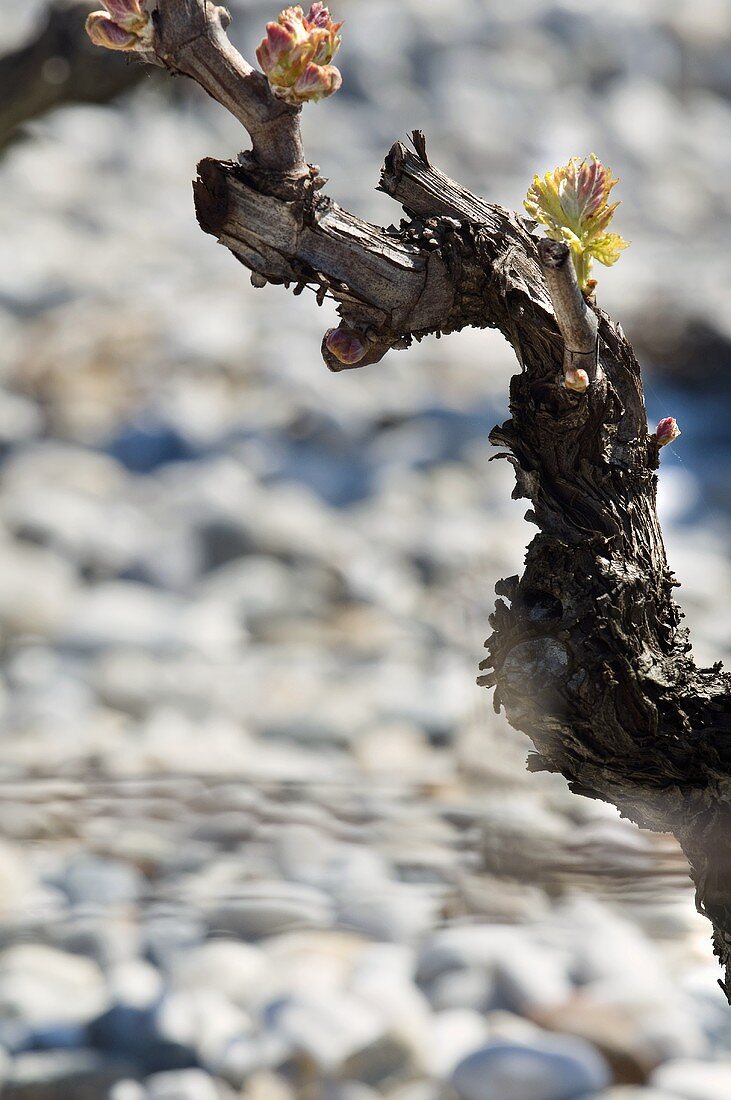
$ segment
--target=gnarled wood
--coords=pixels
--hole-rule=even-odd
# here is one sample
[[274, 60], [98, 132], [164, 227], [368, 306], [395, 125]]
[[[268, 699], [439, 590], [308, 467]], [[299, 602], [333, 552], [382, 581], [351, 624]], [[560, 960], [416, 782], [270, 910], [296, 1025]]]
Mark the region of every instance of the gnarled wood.
[[[219, 10], [207, 0], [157, 0], [155, 58], [173, 71], [188, 73], [240, 119], [252, 134], [254, 149], [235, 165], [204, 160], [196, 188], [198, 220], [254, 272], [254, 279], [314, 286], [337, 299], [341, 315], [371, 347], [360, 366], [429, 332], [446, 333], [468, 325], [498, 328], [513, 346], [522, 370], [511, 382], [511, 418], [491, 435], [516, 470], [516, 495], [531, 501], [527, 518], [539, 528], [527, 552], [524, 574], [502, 581], [480, 682], [495, 689], [495, 705], [534, 742], [530, 769], [562, 772], [575, 792], [606, 800], [643, 827], [676, 834], [690, 861], [699, 907], [713, 922], [715, 948], [725, 968], [731, 960], [731, 834], [727, 828], [731, 802], [731, 678], [719, 668], [697, 669], [673, 594], [676, 582], [668, 566], [656, 511], [658, 441], [648, 431], [639, 365], [625, 336], [603, 312], [578, 300], [559, 256], [542, 246], [543, 271], [531, 222], [468, 192], [430, 165], [422, 135], [415, 135], [416, 153], [397, 143], [386, 160], [380, 187], [404, 207], [408, 219], [386, 231], [362, 222], [323, 196], [318, 172], [301, 161], [297, 112], [283, 107], [226, 41]], [[561, 383], [567, 352], [585, 358], [591, 383], [583, 394], [567, 391]]]

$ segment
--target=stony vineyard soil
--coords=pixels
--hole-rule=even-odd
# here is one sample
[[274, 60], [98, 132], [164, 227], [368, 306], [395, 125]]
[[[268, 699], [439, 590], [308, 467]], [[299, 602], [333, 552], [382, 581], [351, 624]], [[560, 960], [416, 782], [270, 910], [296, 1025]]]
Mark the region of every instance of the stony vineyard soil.
[[[497, 579], [518, 572], [530, 530], [486, 435], [505, 416], [513, 353], [495, 334], [464, 332], [355, 375], [331, 377], [320, 363], [320, 340], [335, 316], [330, 305], [249, 287], [247, 274], [195, 226], [189, 182], [202, 155], [234, 156], [243, 140], [234, 123], [192, 90], [146, 82], [111, 107], [75, 107], [38, 120], [0, 162], [0, 232], [13, 262], [0, 265], [0, 634], [0, 1073], [10, 1100], [505, 1100], [726, 1100], [731, 1093], [731, 1033], [704, 922], [695, 912], [684, 862], [671, 840], [641, 833], [606, 807], [570, 795], [558, 777], [525, 775], [526, 742], [497, 717], [475, 682]], [[434, 161], [487, 198], [517, 207], [533, 170], [595, 148], [622, 178], [620, 228], [633, 247], [600, 281], [600, 298], [655, 369], [649, 392], [652, 416], [677, 415], [685, 432], [662, 467], [661, 513], [699, 663], [729, 654], [728, 475], [724, 397], [729, 152], [731, 13], [715, 0], [616, 0], [611, 11], [525, 0], [507, 6], [455, 0], [445, 30], [441, 3], [343, 3], [345, 92], [304, 117], [307, 147], [340, 202], [374, 221], [393, 220], [393, 202], [374, 192], [383, 151], [418, 124], [428, 133]], [[260, 2], [233, 5], [237, 42], [250, 52], [272, 7]], [[3, 13], [3, 36], [19, 41], [33, 4]]]

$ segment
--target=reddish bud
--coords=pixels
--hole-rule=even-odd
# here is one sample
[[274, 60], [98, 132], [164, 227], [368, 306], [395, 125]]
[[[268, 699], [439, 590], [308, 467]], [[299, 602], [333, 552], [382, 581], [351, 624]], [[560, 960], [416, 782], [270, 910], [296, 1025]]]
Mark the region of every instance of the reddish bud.
[[301, 6], [290, 7], [281, 12], [276, 23], [267, 24], [265, 37], [257, 49], [257, 59], [269, 82], [270, 87], [276, 96], [295, 106], [311, 101], [316, 101], [332, 94], [341, 86], [342, 80], [339, 71], [330, 64], [341, 43], [339, 32], [342, 23], [333, 23], [328, 9], [321, 3], [313, 3], [306, 17]]
[[327, 27], [331, 23], [329, 9], [319, 0], [313, 3], [305, 20], [312, 25], [320, 28]]
[[86, 29], [91, 41], [96, 45], [109, 49], [126, 51], [151, 49], [153, 30], [152, 21], [148, 13], [142, 9], [140, 0], [102, 0], [106, 10], [92, 13], [87, 18]]
[[94, 12], [89, 15], [86, 22], [86, 31], [93, 44], [107, 49], [127, 51], [136, 49], [138, 44], [137, 35], [125, 29], [113, 21], [107, 12]]
[[257, 58], [264, 72], [271, 78], [280, 75], [278, 71], [281, 67], [283, 76], [291, 61], [291, 54], [295, 47], [296, 41], [295, 35], [287, 26], [276, 23], [268, 23], [266, 29], [267, 33], [265, 38], [257, 49]]
[[364, 356], [366, 352], [366, 347], [358, 334], [347, 328], [341, 326], [327, 332], [325, 338], [325, 347], [339, 362], [346, 366], [356, 365]]
[[142, 9], [140, 0], [102, 0], [103, 5], [114, 22], [124, 29], [136, 34], [143, 32], [148, 23], [149, 17]]
[[564, 379], [564, 386], [566, 389], [576, 393], [584, 393], [587, 389], [589, 385], [589, 377], [586, 371], [580, 368], [573, 368], [566, 371]]
[[663, 419], [658, 423], [656, 431], [656, 437], [660, 447], [673, 443], [681, 434], [681, 432], [676, 421], [673, 417], [668, 417]]

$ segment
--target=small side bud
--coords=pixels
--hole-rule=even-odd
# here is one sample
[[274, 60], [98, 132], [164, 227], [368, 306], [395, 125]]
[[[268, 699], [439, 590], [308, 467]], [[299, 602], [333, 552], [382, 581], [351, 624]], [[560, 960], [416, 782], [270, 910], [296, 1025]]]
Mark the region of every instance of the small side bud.
[[105, 10], [91, 13], [86, 20], [86, 31], [94, 45], [109, 49], [123, 51], [148, 50], [152, 47], [153, 28], [151, 19], [148, 13], [142, 10], [139, 0], [103, 0]]
[[586, 371], [580, 368], [574, 368], [566, 371], [564, 379], [564, 387], [573, 392], [582, 394], [585, 393], [589, 385], [589, 377]]
[[115, 50], [127, 51], [136, 49], [137, 43], [137, 36], [114, 22], [106, 12], [96, 12], [89, 15], [86, 22], [86, 31], [93, 44], [100, 47]]
[[365, 344], [357, 333], [350, 329], [341, 326], [327, 332], [325, 338], [325, 347], [337, 360], [345, 366], [352, 366], [357, 364], [364, 356], [366, 352]]
[[656, 436], [659, 446], [662, 447], [672, 443], [682, 434], [679, 428], [676, 420], [672, 417], [668, 417], [663, 419], [658, 423], [656, 431]]

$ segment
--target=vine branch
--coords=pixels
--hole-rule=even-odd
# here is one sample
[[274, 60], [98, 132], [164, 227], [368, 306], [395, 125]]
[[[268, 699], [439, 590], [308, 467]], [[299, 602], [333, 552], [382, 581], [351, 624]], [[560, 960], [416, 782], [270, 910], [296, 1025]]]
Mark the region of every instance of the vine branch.
[[[501, 580], [480, 683], [494, 689], [494, 702], [534, 743], [529, 769], [561, 772], [575, 792], [610, 802], [640, 826], [677, 835], [689, 860], [699, 908], [712, 921], [715, 950], [727, 970], [731, 961], [731, 680], [721, 667], [696, 668], [673, 592], [677, 584], [668, 566], [656, 509], [657, 469], [663, 437], [648, 431], [640, 369], [631, 346], [618, 326], [581, 293], [565, 244], [535, 237], [535, 223], [471, 194], [431, 165], [423, 135], [415, 134], [415, 152], [398, 143], [387, 156], [379, 186], [405, 209], [399, 225], [382, 229], [356, 218], [324, 195], [319, 170], [304, 160], [297, 107], [286, 104], [234, 49], [226, 37], [224, 12], [208, 0], [159, 0], [151, 4], [154, 32], [146, 57], [195, 80], [247, 128], [254, 148], [230, 163], [204, 159], [194, 188], [198, 221], [251, 270], [255, 286], [271, 281], [335, 298], [342, 321], [324, 340], [324, 358], [330, 369], [367, 365], [429, 333], [444, 334], [469, 326], [498, 328], [513, 346], [521, 369], [510, 385], [510, 419], [490, 436], [516, 470], [515, 496], [529, 500], [528, 518], [539, 530], [528, 548], [523, 575]], [[614, 258], [625, 242], [611, 237]]]
[[565, 243], [546, 238], [539, 242], [539, 256], [546, 283], [554, 308], [557, 323], [564, 342], [563, 370], [565, 388], [581, 393], [585, 392], [589, 384], [597, 380], [598, 356], [598, 324], [596, 316], [588, 307], [579, 286], [569, 247]]

